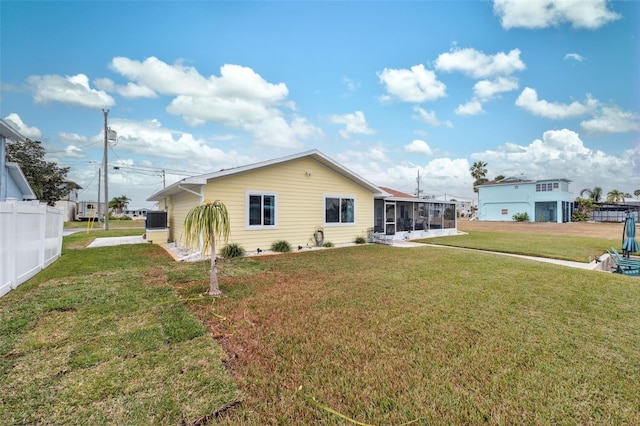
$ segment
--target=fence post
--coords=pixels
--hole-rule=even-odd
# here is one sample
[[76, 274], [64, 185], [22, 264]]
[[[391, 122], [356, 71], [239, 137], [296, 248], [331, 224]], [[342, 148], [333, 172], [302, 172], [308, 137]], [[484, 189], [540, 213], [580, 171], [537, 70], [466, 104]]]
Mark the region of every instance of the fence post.
[[8, 259], [8, 268], [9, 272], [10, 288], [13, 289], [17, 288], [17, 271], [16, 264], [17, 232], [16, 228], [17, 224], [18, 207], [15, 199], [10, 198], [6, 200], [11, 208], [11, 213], [9, 217], [9, 223], [7, 241], [8, 247], [13, 248], [8, 251], [7, 261]]
[[39, 234], [40, 238], [39, 263], [39, 268], [40, 270], [44, 269], [45, 265], [45, 258], [46, 236], [46, 229], [47, 213], [46, 204], [39, 203], [38, 207], [41, 213], [39, 214], [40, 218], [40, 224]]

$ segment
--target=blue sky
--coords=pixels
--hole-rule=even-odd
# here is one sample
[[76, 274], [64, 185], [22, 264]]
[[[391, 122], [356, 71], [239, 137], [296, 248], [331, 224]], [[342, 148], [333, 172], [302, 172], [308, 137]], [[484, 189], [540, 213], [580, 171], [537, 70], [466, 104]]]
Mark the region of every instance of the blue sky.
[[584, 188], [602, 187], [605, 193], [613, 189], [633, 193], [640, 185], [640, 1], [531, 0], [375, 2], [263, 2], [172, 1], [50, 2], [1, 0], [0, 5], [0, 114], [27, 137], [44, 142], [49, 158], [71, 168], [69, 177], [83, 187], [79, 199], [96, 200], [103, 152], [103, 108], [109, 109], [109, 126], [118, 132], [117, 144], [109, 149], [109, 197], [128, 195], [131, 207], [153, 207], [144, 200], [163, 187], [162, 170], [168, 185], [188, 175], [207, 173], [315, 148], [374, 183], [413, 194], [418, 174], [424, 195], [461, 199], [474, 197], [469, 167], [476, 161], [487, 162], [489, 179], [501, 174], [531, 179], [568, 178], [575, 197]]

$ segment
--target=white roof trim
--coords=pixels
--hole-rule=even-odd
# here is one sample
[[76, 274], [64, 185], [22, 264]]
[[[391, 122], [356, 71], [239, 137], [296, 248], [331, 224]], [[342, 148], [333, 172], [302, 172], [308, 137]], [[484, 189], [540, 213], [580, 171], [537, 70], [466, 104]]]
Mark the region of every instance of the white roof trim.
[[0, 136], [4, 137], [4, 138], [20, 142], [23, 142], [27, 139], [22, 135], [15, 129], [6, 121], [4, 119], [0, 119]]
[[328, 168], [372, 192], [375, 196], [382, 195], [389, 195], [377, 186], [340, 165], [316, 149], [303, 152], [265, 161], [228, 169], [224, 169], [219, 171], [183, 179], [164, 189], [150, 196], [146, 201], [159, 201], [162, 199], [182, 192], [180, 186], [193, 185], [203, 185], [211, 180], [231, 175], [238, 174], [295, 160], [307, 157], [311, 158]]
[[9, 174], [17, 185], [23, 195], [22, 198], [24, 199], [33, 200], [37, 198], [35, 194], [29, 184], [18, 163], [8, 162], [7, 161], [6, 166]]

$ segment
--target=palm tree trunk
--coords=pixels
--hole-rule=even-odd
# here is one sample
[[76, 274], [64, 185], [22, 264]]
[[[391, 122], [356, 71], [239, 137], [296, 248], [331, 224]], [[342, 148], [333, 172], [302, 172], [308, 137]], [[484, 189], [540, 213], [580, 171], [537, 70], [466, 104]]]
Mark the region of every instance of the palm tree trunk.
[[211, 256], [210, 281], [210, 287], [207, 295], [218, 296], [222, 294], [219, 288], [217, 273], [216, 257], [215, 236], [212, 231], [210, 236]]

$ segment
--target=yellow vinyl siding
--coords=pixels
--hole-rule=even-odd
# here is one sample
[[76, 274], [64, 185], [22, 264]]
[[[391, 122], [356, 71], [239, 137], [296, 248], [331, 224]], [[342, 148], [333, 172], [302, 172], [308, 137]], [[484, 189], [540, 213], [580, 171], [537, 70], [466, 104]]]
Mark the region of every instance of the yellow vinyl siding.
[[[325, 242], [337, 244], [351, 242], [359, 235], [366, 236], [366, 230], [373, 225], [373, 196], [371, 192], [309, 158], [302, 158], [292, 161], [215, 179], [211, 181], [205, 186], [204, 197], [211, 200], [221, 200], [227, 207], [231, 221], [231, 231], [229, 242], [238, 243], [250, 252], [259, 248], [267, 251], [275, 240], [287, 240], [295, 249], [299, 245], [303, 246], [315, 244], [313, 234], [316, 227], [324, 227]], [[248, 229], [246, 225], [246, 204], [247, 192], [272, 193], [277, 196], [277, 227], [269, 229]], [[339, 195], [356, 199], [355, 220], [354, 224], [324, 225], [324, 200], [326, 195]], [[177, 219], [182, 216], [193, 206], [178, 208], [178, 204], [184, 203], [176, 198], [174, 210]], [[191, 196], [185, 200], [193, 200], [197, 197]]]
[[194, 207], [198, 206], [200, 203], [200, 198], [194, 194], [188, 192], [184, 192], [171, 197], [170, 210], [169, 214], [170, 220], [170, 234], [169, 238], [179, 244], [185, 245], [184, 226], [184, 220], [188, 212]]

